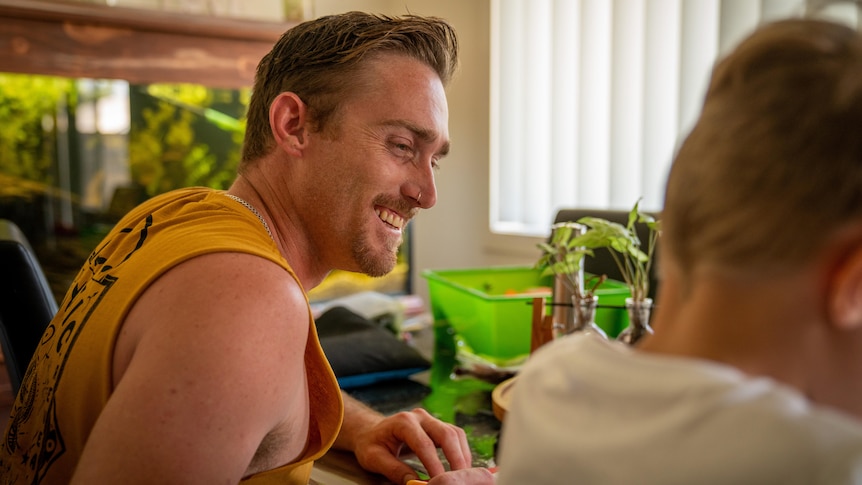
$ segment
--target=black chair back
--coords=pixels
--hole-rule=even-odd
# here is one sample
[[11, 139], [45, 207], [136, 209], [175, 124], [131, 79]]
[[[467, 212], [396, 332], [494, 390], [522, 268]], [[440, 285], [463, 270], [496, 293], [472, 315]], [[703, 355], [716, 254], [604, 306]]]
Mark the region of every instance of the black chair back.
[[24, 234], [13, 222], [0, 218], [0, 290], [0, 340], [13, 390], [17, 394], [30, 361], [42, 337], [43, 332], [57, 311], [57, 305], [40, 265]]

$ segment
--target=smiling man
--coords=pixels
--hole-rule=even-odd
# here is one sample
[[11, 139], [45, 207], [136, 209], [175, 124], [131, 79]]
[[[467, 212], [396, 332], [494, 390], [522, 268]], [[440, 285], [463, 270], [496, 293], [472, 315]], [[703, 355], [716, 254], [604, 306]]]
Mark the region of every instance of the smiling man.
[[[431, 484], [492, 483], [489, 471], [473, 468], [465, 433], [419, 409], [384, 417], [341, 394], [318, 341], [305, 292], [336, 268], [381, 276], [392, 269], [407, 221], [436, 202], [434, 169], [449, 148], [447, 101], [444, 88], [457, 64], [457, 43], [454, 30], [441, 19], [412, 16], [389, 18], [355, 12], [306, 22], [288, 31], [258, 65], [239, 175], [228, 192], [199, 188], [185, 189], [158, 196], [130, 212], [94, 251], [74, 282], [35, 355], [14, 406], [0, 456], [0, 483], [250, 483], [307, 484], [313, 462], [333, 446], [354, 452], [361, 466], [401, 484], [417, 476], [397, 455], [404, 446], [416, 453], [432, 476]], [[437, 450], [441, 449], [454, 472], [445, 472]]]

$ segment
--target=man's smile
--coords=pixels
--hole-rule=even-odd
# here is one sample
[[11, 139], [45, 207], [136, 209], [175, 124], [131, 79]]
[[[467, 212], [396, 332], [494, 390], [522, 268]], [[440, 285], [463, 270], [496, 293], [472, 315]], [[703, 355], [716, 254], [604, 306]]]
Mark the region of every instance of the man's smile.
[[406, 223], [406, 219], [398, 214], [386, 208], [382, 207], [376, 207], [375, 211], [379, 218], [383, 221], [399, 230], [403, 228]]

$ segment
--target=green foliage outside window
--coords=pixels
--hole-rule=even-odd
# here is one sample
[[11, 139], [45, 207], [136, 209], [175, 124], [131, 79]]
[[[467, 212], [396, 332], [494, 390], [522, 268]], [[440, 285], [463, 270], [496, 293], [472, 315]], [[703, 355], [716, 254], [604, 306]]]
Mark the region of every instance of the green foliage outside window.
[[[197, 186], [227, 189], [235, 178], [245, 129], [245, 116], [251, 89], [227, 90], [187, 84], [129, 85], [130, 128], [128, 134], [102, 135], [76, 132], [75, 115], [78, 105], [96, 101], [111, 89], [96, 83], [96, 92], [79, 91], [76, 79], [45, 76], [0, 73], [0, 217], [12, 218], [37, 245], [36, 250], [59, 300], [80, 264], [106, 230], [105, 223], [111, 224], [129, 208], [120, 204], [120, 212], [115, 214], [113, 204], [102, 214], [94, 214], [80, 206], [81, 194], [94, 178], [93, 169], [103, 177], [109, 166], [120, 166], [129, 174], [121, 184], [129, 184], [138, 197], [147, 198], [178, 188]], [[337, 270], [313, 292], [312, 299], [327, 299], [359, 291], [401, 292], [410, 279], [407, 253], [401, 250], [395, 271], [383, 279]], [[108, 160], [99, 160], [99, 136], [126, 138], [120, 145], [129, 148]], [[58, 224], [56, 220], [60, 200], [75, 212], [73, 228], [62, 224], [61, 237], [49, 234]], [[58, 173], [64, 170], [69, 176], [64, 188], [59, 188]], [[59, 154], [57, 146], [67, 146], [70, 152]], [[85, 174], [84, 165], [90, 168], [90, 179]]]
[[[226, 189], [235, 176], [245, 125], [243, 117], [251, 90], [216, 90], [197, 85], [154, 84], [146, 86], [130, 86], [132, 98], [140, 105], [140, 111], [132, 113], [128, 160], [132, 183], [145, 188], [146, 195], [153, 196], [179, 187], [204, 186]], [[58, 123], [66, 126], [74, 133], [73, 115], [78, 99], [75, 80], [67, 78], [17, 74], [0, 74], [0, 118], [3, 128], [0, 132], [0, 174], [16, 183], [4, 183], [0, 195], [21, 195], [23, 188], [33, 186], [24, 181], [31, 181], [49, 187], [56, 185]]]
[[181, 187], [204, 186], [225, 190], [234, 179], [239, 160], [245, 122], [240, 113], [235, 117], [210, 107], [214, 105], [243, 112], [248, 103], [249, 90], [233, 91], [218, 91], [195, 85], [154, 85], [135, 87], [141, 106], [139, 117], [133, 118], [129, 149], [129, 164], [133, 180], [145, 189], [148, 197]]
[[[54, 178], [53, 164], [56, 157], [56, 145], [53, 141], [57, 117], [57, 105], [74, 104], [75, 95], [72, 80], [63, 78], [14, 74], [1, 74], [0, 79], [0, 118], [2, 125], [0, 132], [0, 172], [14, 179], [51, 184]], [[0, 195], [10, 196], [24, 188], [5, 183], [0, 186]], [[32, 184], [24, 184], [23, 187], [32, 187]]]

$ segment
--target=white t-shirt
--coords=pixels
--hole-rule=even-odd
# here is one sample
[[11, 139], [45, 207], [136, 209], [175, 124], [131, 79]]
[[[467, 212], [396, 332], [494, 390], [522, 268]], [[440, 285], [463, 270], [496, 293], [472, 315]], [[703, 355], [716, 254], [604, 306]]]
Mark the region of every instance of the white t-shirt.
[[532, 356], [519, 375], [512, 391], [512, 402], [504, 420], [498, 457], [497, 485], [588, 484], [862, 484], [862, 423], [846, 415], [813, 405], [798, 392], [771, 379], [749, 377], [734, 368], [709, 361], [658, 355], [635, 351], [621, 343], [605, 341], [593, 335], [573, 335], [550, 342]]

